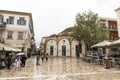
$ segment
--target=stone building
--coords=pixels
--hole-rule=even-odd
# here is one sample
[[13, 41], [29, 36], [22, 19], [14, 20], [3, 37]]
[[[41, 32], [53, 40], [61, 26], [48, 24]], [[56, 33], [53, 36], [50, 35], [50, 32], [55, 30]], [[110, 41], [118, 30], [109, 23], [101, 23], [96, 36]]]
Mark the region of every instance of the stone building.
[[32, 46], [36, 45], [34, 43], [35, 40], [34, 39], [34, 29], [33, 25], [32, 14], [30, 13], [22, 12], [10, 11], [4, 10], [0, 10], [0, 42], [2, 42], [2, 43], [10, 45], [14, 47], [18, 48], [27, 53], [31, 51], [32, 50]]
[[43, 37], [41, 41], [40, 46], [41, 52], [47, 53], [51, 56], [70, 56], [74, 57], [78, 56], [79, 58], [80, 54], [80, 53], [84, 52], [85, 46], [83, 42], [80, 43], [80, 47], [79, 44], [79, 42], [71, 37], [70, 36], [70, 32], [71, 34], [72, 27], [68, 28], [56, 35], [56, 34], [51, 35], [47, 37]]

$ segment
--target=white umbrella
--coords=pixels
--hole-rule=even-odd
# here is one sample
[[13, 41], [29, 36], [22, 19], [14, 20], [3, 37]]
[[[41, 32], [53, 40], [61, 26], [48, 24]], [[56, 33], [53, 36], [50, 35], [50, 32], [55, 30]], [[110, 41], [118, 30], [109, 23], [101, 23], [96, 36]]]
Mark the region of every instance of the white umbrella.
[[16, 54], [18, 55], [25, 55], [25, 53], [21, 53], [23, 52]]
[[110, 44], [108, 45], [111, 47], [119, 47], [120, 45], [120, 39], [115, 41], [114, 41]]
[[105, 41], [98, 43], [92, 46], [91, 47], [91, 48], [96, 47], [104, 47], [108, 46], [113, 42], [106, 41], [105, 39]]
[[120, 39], [118, 40], [117, 40], [111, 43], [113, 44], [110, 45], [120, 45]]
[[106, 47], [110, 45], [111, 44], [113, 43], [109, 41], [104, 41], [102, 42], [101, 43], [99, 46], [104, 47]]

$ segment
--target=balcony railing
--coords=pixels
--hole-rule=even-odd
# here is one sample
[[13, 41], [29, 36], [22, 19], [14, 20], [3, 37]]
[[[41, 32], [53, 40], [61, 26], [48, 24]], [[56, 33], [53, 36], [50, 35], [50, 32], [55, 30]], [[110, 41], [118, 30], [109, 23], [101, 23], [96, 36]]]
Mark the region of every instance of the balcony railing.
[[0, 29], [5, 29], [6, 27], [6, 23], [4, 22], [0, 22]]

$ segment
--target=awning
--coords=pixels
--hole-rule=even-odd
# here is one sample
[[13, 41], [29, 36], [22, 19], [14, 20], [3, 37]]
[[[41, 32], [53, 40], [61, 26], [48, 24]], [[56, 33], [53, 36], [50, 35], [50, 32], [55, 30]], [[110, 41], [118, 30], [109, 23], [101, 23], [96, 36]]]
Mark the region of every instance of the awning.
[[21, 51], [21, 49], [16, 48], [6, 44], [0, 43], [0, 50], [4, 50], [3, 49], [6, 51]]

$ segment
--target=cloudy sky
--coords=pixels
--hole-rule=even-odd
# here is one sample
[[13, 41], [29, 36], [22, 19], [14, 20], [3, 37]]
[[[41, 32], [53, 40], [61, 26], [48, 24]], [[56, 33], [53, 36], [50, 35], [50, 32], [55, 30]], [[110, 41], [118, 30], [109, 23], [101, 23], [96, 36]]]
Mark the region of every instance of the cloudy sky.
[[77, 13], [81, 13], [85, 11], [88, 11], [89, 9], [96, 13], [101, 17], [104, 17], [117, 18], [116, 12], [114, 10], [120, 7], [120, 0], [1, 0], [0, 9], [3, 10], [18, 11], [23, 12], [27, 12], [32, 13], [33, 17], [34, 27], [35, 33], [35, 37], [37, 45], [40, 43], [42, 37], [44, 36], [48, 36], [55, 33], [57, 34], [58, 33], [65, 29], [65, 28], [73, 26], [73, 25], [75, 22], [75, 17]]

